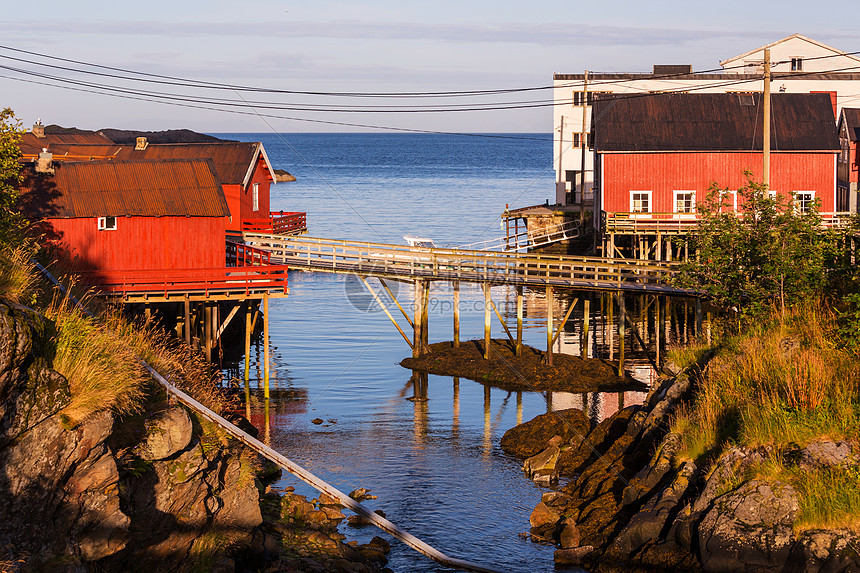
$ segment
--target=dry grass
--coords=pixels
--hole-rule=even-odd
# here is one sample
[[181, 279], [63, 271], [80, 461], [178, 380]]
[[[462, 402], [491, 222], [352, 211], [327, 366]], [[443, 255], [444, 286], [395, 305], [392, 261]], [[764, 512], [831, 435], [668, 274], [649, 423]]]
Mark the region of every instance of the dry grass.
[[150, 390], [156, 388], [154, 380], [138, 360], [142, 358], [173, 383], [216, 412], [222, 412], [229, 404], [218, 388], [220, 376], [198, 353], [190, 353], [176, 341], [152, 325], [127, 320], [116, 310], [104, 312], [98, 320], [89, 318], [63, 298], [56, 298], [44, 314], [56, 323], [57, 333], [52, 367], [65, 376], [70, 383], [71, 401], [63, 412], [70, 424], [77, 424], [96, 411], [108, 408], [120, 416], [141, 412]]
[[[672, 423], [672, 429], [682, 434], [682, 448], [676, 461], [692, 459], [703, 465], [710, 463], [728, 446], [774, 446], [774, 451], [786, 450], [821, 439], [846, 440], [857, 446], [860, 441], [860, 356], [840, 346], [834, 315], [818, 306], [810, 305], [795, 308], [785, 313], [775, 313], [748, 333], [727, 343], [733, 348], [713, 359], [693, 405], [679, 411]], [[860, 470], [834, 470], [802, 471], [776, 458], [768, 467], [755, 469], [792, 484], [800, 494], [802, 513], [797, 525], [801, 528], [840, 526], [860, 527]]]
[[37, 280], [37, 273], [30, 259], [32, 255], [32, 247], [25, 243], [14, 248], [4, 247], [0, 251], [0, 297], [22, 304], [31, 304]]

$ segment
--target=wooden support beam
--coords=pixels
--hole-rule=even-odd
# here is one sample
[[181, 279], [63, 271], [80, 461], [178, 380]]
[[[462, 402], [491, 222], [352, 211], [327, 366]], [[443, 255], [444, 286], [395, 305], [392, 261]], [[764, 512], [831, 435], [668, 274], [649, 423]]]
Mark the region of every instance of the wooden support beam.
[[508, 338], [512, 344], [516, 345], [516, 342], [514, 338], [498, 310], [496, 306], [492, 300], [490, 300], [491, 306], [503, 328]]
[[384, 304], [382, 302], [376, 292], [370, 286], [365, 277], [358, 275], [360, 279], [376, 301], [385, 313], [397, 330], [401, 335], [409, 346], [413, 349], [413, 344], [405, 333], [398, 324]]
[[491, 288], [488, 282], [483, 283], [484, 297], [484, 359], [488, 360], [490, 355], [491, 333], [491, 317], [490, 313], [491, 301]]
[[424, 294], [422, 298], [423, 305], [422, 314], [422, 342], [425, 352], [429, 352], [429, 318], [428, 313], [430, 298], [430, 281], [424, 281]]
[[[396, 297], [382, 278], [378, 278], [379, 281], [388, 295], [398, 308], [406, 319], [411, 328], [413, 326], [412, 321], [406, 312], [398, 301]], [[382, 304], [377, 297], [377, 301], [382, 307]], [[366, 287], [367, 285], [366, 281], [365, 283]]]
[[618, 377], [623, 376], [624, 372], [625, 352], [625, 342], [626, 332], [625, 328], [626, 318], [626, 312], [624, 294], [619, 291], [616, 295], [618, 301], [619, 311], [619, 352]]
[[270, 388], [269, 384], [270, 374], [270, 358], [269, 335], [270, 325], [269, 302], [269, 298], [267, 293], [263, 293], [263, 325], [264, 331], [263, 335], [264, 349], [264, 396], [267, 406], [270, 395]]
[[203, 324], [202, 343], [204, 352], [207, 362], [211, 362], [212, 355], [211, 354], [211, 315], [211, 304], [203, 302], [202, 305]]
[[584, 307], [583, 324], [581, 348], [581, 358], [589, 358], [589, 341], [590, 319], [590, 311], [591, 295], [584, 296]]
[[421, 300], [423, 296], [423, 289], [420, 284], [421, 280], [416, 280], [414, 284], [414, 303], [413, 340], [412, 349], [414, 358], [420, 357], [423, 349], [421, 342], [422, 334], [423, 333], [421, 325], [422, 311], [422, 305]]
[[224, 331], [235, 316], [243, 303], [237, 302], [232, 308], [225, 320], [217, 330], [215, 336], [216, 341], [219, 340]]
[[578, 298], [574, 298], [573, 302], [570, 304], [568, 309], [564, 317], [560, 322], [557, 329], [556, 328], [551, 342], [552, 346], [557, 340], [566, 323], [573, 311], [579, 300]]
[[612, 295], [606, 292], [607, 314], [605, 325], [609, 332], [609, 359], [614, 361], [615, 353], [615, 335], [614, 306]]
[[250, 351], [253, 327], [252, 326], [252, 303], [250, 299], [247, 299], [244, 303], [246, 311], [245, 314], [245, 339], [244, 344], [245, 358], [244, 379], [246, 383], [246, 403], [247, 405], [248, 391], [248, 384], [250, 377]]
[[190, 301], [187, 292], [184, 296], [184, 328], [185, 342], [190, 350], [192, 338], [191, 329], [191, 314]]
[[453, 281], [453, 345], [455, 349], [460, 347], [460, 281]]
[[516, 290], [516, 305], [517, 321], [516, 344], [516, 348], [515, 352], [516, 356], [522, 356], [523, 322], [523, 287], [517, 285]]
[[663, 303], [660, 299], [664, 298], [657, 294], [656, 298], [657, 300], [656, 309], [655, 326], [654, 330], [656, 345], [656, 355], [657, 373], [661, 372], [662, 368], [662, 363], [661, 359], [662, 355], [661, 350], [661, 345], [662, 321], [664, 318], [664, 310], [662, 307]]
[[553, 309], [553, 286], [546, 286], [546, 295], [545, 295], [547, 306], [547, 348], [545, 356], [545, 361], [548, 366], [553, 366], [553, 352], [552, 345], [554, 340]]

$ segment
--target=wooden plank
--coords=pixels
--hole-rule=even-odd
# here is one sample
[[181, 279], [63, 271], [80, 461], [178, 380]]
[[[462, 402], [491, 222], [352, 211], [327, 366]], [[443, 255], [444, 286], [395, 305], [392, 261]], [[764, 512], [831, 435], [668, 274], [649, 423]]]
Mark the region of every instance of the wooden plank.
[[490, 353], [491, 333], [491, 319], [490, 310], [491, 302], [490, 283], [483, 283], [484, 299], [484, 359], [488, 361]]
[[460, 348], [460, 281], [458, 280], [453, 282], [453, 344], [454, 348]]

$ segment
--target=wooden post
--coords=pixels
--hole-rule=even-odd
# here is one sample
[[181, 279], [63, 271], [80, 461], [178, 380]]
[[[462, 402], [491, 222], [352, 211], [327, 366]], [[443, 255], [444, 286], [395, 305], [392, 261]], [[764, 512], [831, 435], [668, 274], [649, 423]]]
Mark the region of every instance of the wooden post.
[[453, 344], [454, 348], [460, 348], [460, 285], [459, 281], [453, 281], [453, 288]]
[[522, 391], [518, 391], [516, 395], [516, 404], [517, 408], [516, 413], [516, 421], [517, 425], [522, 424], [523, 412]]
[[590, 316], [590, 293], [583, 298], [584, 305], [583, 334], [581, 345], [581, 357], [585, 358], [589, 358], [589, 338]]
[[244, 348], [245, 352], [245, 360], [244, 379], [247, 384], [250, 378], [250, 350], [252, 335], [252, 304], [250, 299], [246, 299], [245, 303], [246, 307], [245, 326], [245, 344]]
[[624, 372], [625, 352], [626, 319], [625, 301], [623, 292], [619, 291], [617, 295], [619, 308], [619, 355], [618, 376], [623, 376]]
[[516, 306], [517, 320], [516, 343], [516, 351], [515, 349], [516, 356], [522, 356], [523, 324], [523, 287], [519, 285], [516, 289]]
[[490, 284], [485, 282], [483, 285], [484, 293], [484, 341], [485, 345], [484, 350], [484, 359], [488, 360], [490, 355], [491, 333], [491, 328], [490, 301], [491, 299]]
[[554, 330], [553, 319], [553, 286], [547, 286], [546, 289], [547, 315], [547, 340], [546, 363], [549, 367], [553, 365], [553, 351], [552, 347]]
[[770, 135], [771, 93], [770, 85], [771, 81], [770, 56], [770, 49], [764, 49], [764, 69], [763, 104], [762, 108], [763, 118], [763, 169], [762, 182], [766, 189], [769, 189], [770, 177], [770, 146], [771, 139]]
[[191, 331], [191, 316], [190, 301], [187, 292], [184, 296], [184, 316], [185, 342], [189, 349], [190, 350], [192, 338]]
[[430, 281], [423, 281], [424, 292], [422, 298], [423, 307], [422, 312], [422, 343], [425, 350], [429, 350], [429, 320], [428, 313], [430, 297]]
[[707, 344], [710, 345], [712, 344], [712, 332], [711, 325], [713, 318], [712, 312], [708, 310], [707, 315], [707, 321], [706, 328]]
[[204, 347], [204, 352], [207, 362], [211, 362], [211, 350], [212, 346], [211, 341], [211, 306], [207, 301], [203, 303], [203, 338], [202, 342]]
[[607, 312], [608, 316], [605, 323], [609, 336], [609, 359], [613, 360], [615, 355], [614, 346], [614, 315], [614, 303], [612, 294], [607, 293]]
[[[269, 310], [269, 297], [268, 292], [264, 292], [263, 297], [263, 321], [264, 331], [263, 335], [264, 341], [264, 396], [267, 406], [270, 395], [269, 378], [270, 376], [270, 359], [269, 336], [269, 325], [270, 321]], [[268, 423], [268, 416], [267, 418], [267, 425]]]
[[149, 302], [145, 302], [144, 305], [145, 323], [150, 323], [152, 316], [151, 304]]
[[413, 311], [414, 315], [413, 324], [413, 358], [421, 357], [423, 349], [421, 342], [423, 331], [421, 323], [423, 312], [422, 304], [421, 300], [423, 296], [423, 289], [420, 280], [416, 280], [414, 286], [414, 307]]
[[662, 322], [664, 315], [662, 305], [663, 304], [662, 300], [664, 297], [657, 295], [655, 326], [654, 332], [655, 336], [656, 355], [655, 359], [658, 369], [662, 369], [661, 355], [662, 357], [661, 348], [661, 343], [660, 339], [662, 328]]

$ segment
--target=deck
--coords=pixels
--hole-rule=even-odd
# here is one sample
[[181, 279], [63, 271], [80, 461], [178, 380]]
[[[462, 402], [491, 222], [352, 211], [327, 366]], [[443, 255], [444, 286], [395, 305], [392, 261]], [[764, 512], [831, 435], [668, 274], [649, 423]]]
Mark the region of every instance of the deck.
[[634, 292], [694, 297], [700, 295], [695, 291], [670, 286], [669, 282], [678, 273], [678, 264], [638, 260], [559, 256], [510, 252], [411, 247], [404, 245], [337, 240], [309, 237], [288, 237], [271, 234], [245, 232], [243, 236], [246, 244], [269, 252], [272, 262], [289, 265], [291, 269], [359, 275], [404, 280], [438, 280], [539, 287], [551, 286], [579, 290]]

